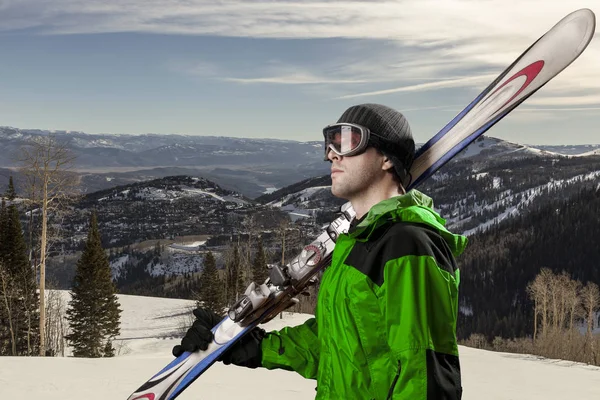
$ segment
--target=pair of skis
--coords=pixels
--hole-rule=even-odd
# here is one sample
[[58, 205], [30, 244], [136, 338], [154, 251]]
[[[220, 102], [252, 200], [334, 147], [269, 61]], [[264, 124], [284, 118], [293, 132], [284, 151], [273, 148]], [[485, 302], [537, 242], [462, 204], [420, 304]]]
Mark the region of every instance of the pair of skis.
[[[418, 150], [411, 170], [412, 182], [407, 189], [413, 189], [428, 178], [460, 152], [568, 66], [586, 49], [595, 32], [595, 15], [590, 9], [580, 9], [566, 16], [534, 43], [502, 73], [460, 113], [437, 134]], [[317, 275], [329, 265], [337, 237], [347, 231], [355, 214], [349, 202], [341, 208], [341, 214], [314, 240], [303, 249], [299, 255], [286, 265], [271, 270], [270, 278], [263, 284], [251, 283], [244, 296], [230, 309], [227, 316], [213, 329], [214, 339], [206, 351], [186, 352], [174, 360], [135, 391], [127, 400], [173, 400], [180, 394], [218, 359], [230, 347], [248, 332], [261, 323], [267, 322], [297, 301], [296, 297], [308, 286], [314, 283]]]

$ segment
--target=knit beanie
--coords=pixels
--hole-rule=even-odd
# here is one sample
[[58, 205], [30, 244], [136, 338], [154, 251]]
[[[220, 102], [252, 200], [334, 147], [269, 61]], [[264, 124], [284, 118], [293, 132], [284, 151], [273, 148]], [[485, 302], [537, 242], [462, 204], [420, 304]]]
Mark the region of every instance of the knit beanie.
[[369, 145], [378, 149], [393, 163], [396, 174], [405, 188], [410, 182], [409, 171], [414, 160], [415, 154], [415, 145], [410, 126], [407, 120], [402, 113], [384, 105], [376, 104], [361, 104], [352, 106], [345, 111], [336, 123], [353, 123], [367, 128], [377, 136], [370, 136]]

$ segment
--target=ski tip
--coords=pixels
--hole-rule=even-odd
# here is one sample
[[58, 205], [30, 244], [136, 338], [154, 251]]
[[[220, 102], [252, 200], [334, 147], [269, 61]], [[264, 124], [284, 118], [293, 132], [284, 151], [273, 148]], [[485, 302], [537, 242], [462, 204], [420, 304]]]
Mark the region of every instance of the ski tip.
[[596, 19], [595, 13], [591, 9], [587, 8], [583, 8], [572, 12], [563, 18], [561, 22], [566, 21], [578, 20], [578, 24], [579, 23], [587, 25], [587, 31], [591, 33], [591, 36], [593, 36], [595, 31]]
[[570, 13], [557, 22], [544, 36], [551, 35], [557, 35], [557, 31], [563, 37], [573, 41], [572, 45], [573, 53], [573, 60], [579, 56], [587, 47], [595, 35], [596, 21], [596, 17], [593, 11], [588, 8], [581, 8]]
[[573, 22], [578, 25], [583, 32], [583, 39], [581, 44], [579, 48], [577, 49], [580, 53], [584, 51], [593, 38], [595, 34], [596, 24], [596, 18], [594, 13], [591, 9], [587, 8], [582, 8], [572, 13], [564, 19], [569, 18], [576, 21]]

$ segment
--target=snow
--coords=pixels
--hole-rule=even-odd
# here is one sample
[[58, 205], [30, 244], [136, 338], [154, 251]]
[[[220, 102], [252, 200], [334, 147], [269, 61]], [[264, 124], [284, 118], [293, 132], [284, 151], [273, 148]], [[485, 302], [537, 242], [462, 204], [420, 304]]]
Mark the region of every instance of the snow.
[[[476, 227], [462, 232], [463, 235], [469, 236], [486, 229], [492, 225], [500, 222], [511, 216], [519, 215], [521, 209], [525, 208], [537, 197], [546, 193], [551, 190], [560, 188], [566, 185], [569, 185], [579, 181], [594, 181], [600, 179], [600, 170], [596, 170], [585, 174], [581, 174], [565, 180], [552, 180], [545, 184], [519, 192], [514, 194], [509, 191], [505, 191], [500, 198], [500, 200], [483, 206], [475, 204], [473, 210], [477, 211], [483, 209], [500, 209], [511, 201], [517, 196], [521, 195], [521, 199], [518, 204], [505, 208], [503, 212], [491, 219], [482, 223]], [[493, 184], [495, 188], [501, 187], [501, 178], [494, 177]], [[453, 224], [461, 223], [466, 221], [458, 221], [452, 220]]]
[[600, 155], [600, 149], [597, 149], [587, 152], [575, 155], [575, 157], [582, 157], [595, 156]]
[[198, 254], [194, 252], [185, 251], [183, 252], [173, 252], [156, 265], [150, 264], [145, 268], [147, 272], [154, 276], [158, 276], [165, 275], [169, 276], [174, 275], [181, 275], [190, 272], [196, 272], [201, 271], [203, 264], [203, 257], [198, 256]]
[[[115, 345], [119, 353], [116, 357], [104, 359], [87, 359], [68, 357], [43, 358], [35, 357], [0, 357], [0, 393], [2, 399], [32, 399], [43, 398], [47, 400], [81, 399], [91, 400], [125, 399], [138, 387], [172, 360], [171, 348], [180, 341], [181, 333], [190, 322], [190, 311], [194, 303], [186, 300], [119, 295], [122, 312], [121, 334]], [[486, 351], [460, 346], [460, 357], [465, 400], [530, 400], [587, 399], [600, 398], [600, 368], [565, 361], [545, 359], [534, 356]], [[280, 399], [314, 399], [316, 382], [289, 371], [258, 369], [254, 370], [216, 363], [177, 398], [182, 400], [205, 399], [242, 399], [247, 400]], [[277, 329], [302, 323], [312, 315], [284, 313], [283, 319], [276, 318], [263, 326], [267, 330]], [[63, 295], [68, 297], [66, 290]]]
[[315, 187], [310, 187], [294, 193], [286, 195], [281, 199], [277, 201], [273, 201], [267, 204], [276, 207], [282, 207], [283, 204], [290, 201], [291, 199], [298, 200], [302, 202], [309, 200], [316, 194], [317, 194], [324, 190], [330, 190], [331, 186], [313, 186]]
[[121, 270], [124, 264], [129, 261], [129, 255], [125, 254], [116, 259], [111, 262], [110, 263], [113, 276], [113, 278], [118, 278], [120, 275], [122, 271]]
[[182, 187], [182, 190], [187, 193], [191, 195], [207, 195], [224, 202], [224, 198], [214, 193], [199, 189], [192, 188], [186, 187]]
[[188, 251], [195, 251], [199, 250], [199, 247], [205, 245], [207, 241], [205, 240], [203, 241], [195, 241], [190, 243], [180, 244], [174, 243], [169, 245], [169, 248]]
[[500, 188], [502, 181], [502, 179], [498, 177], [494, 177], [493, 180], [493, 188]]

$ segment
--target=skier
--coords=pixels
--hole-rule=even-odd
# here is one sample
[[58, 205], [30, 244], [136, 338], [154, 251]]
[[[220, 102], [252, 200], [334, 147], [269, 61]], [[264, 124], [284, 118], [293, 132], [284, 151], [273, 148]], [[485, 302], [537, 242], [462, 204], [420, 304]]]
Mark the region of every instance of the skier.
[[[257, 327], [224, 353], [220, 360], [225, 363], [253, 368], [282, 369], [294, 371], [317, 382], [316, 399], [460, 399], [462, 395], [460, 367], [456, 335], [458, 304], [459, 271], [455, 258], [466, 248], [467, 238], [450, 232], [445, 227], [445, 221], [434, 211], [432, 199], [418, 190], [404, 191], [411, 178], [409, 172], [416, 148], [408, 122], [400, 112], [379, 104], [363, 104], [349, 107], [336, 122], [323, 130], [325, 145], [325, 160], [331, 162], [332, 194], [350, 201], [357, 215], [348, 232], [337, 239], [330, 266], [324, 272], [321, 280], [315, 316], [301, 325], [267, 333], [264, 329]], [[185, 351], [205, 350], [212, 339], [211, 330], [223, 317], [199, 308], [194, 313], [196, 320], [179, 345], [172, 349], [177, 357]]]

